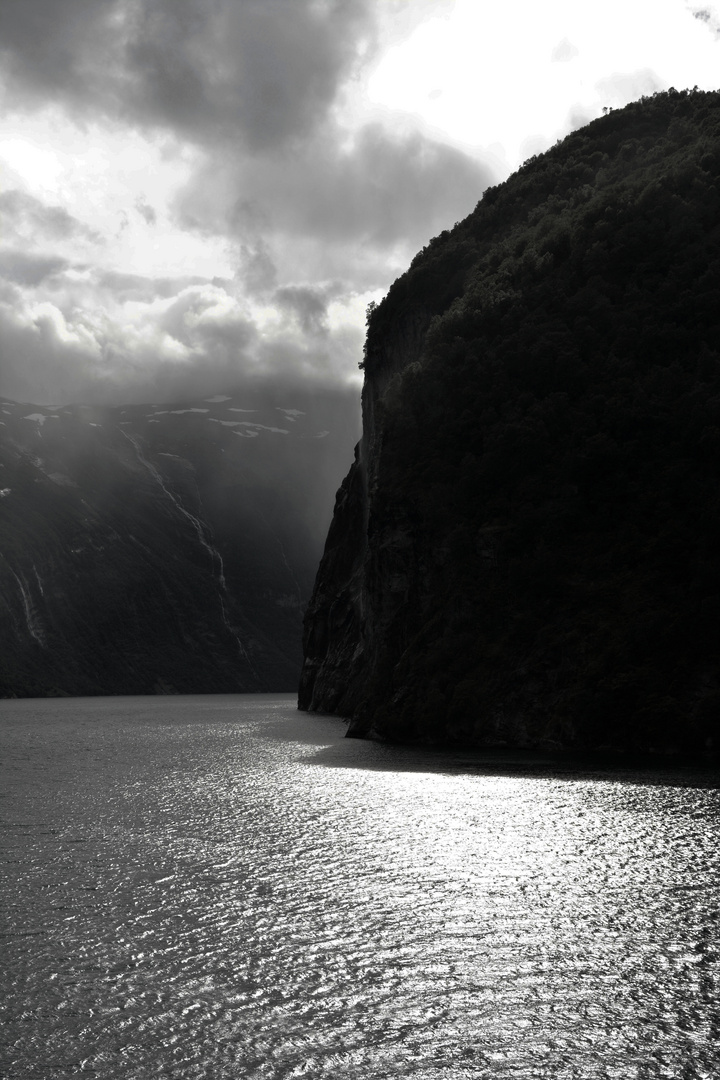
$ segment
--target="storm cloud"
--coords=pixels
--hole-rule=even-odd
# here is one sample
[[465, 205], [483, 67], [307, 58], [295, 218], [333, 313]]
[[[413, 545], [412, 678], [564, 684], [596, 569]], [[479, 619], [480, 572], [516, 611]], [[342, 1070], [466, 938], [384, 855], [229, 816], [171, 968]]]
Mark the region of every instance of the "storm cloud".
[[185, 227], [236, 238], [243, 275], [247, 275], [249, 287], [272, 289], [280, 262], [294, 278], [309, 273], [315, 281], [337, 280], [350, 270], [357, 289], [373, 289], [386, 277], [389, 258], [398, 274], [423, 243], [470, 212], [494, 176], [487, 165], [420, 132], [388, 132], [380, 124], [364, 125], [345, 146], [339, 132], [323, 128], [311, 139], [278, 154], [250, 157], [232, 152], [220, 153], [197, 171], [177, 202], [177, 211]]
[[2, 232], [4, 241], [19, 241], [25, 244], [34, 245], [39, 242], [65, 241], [78, 238], [101, 244], [102, 238], [98, 233], [85, 225], [61, 206], [45, 204], [39, 199], [21, 190], [10, 189], [0, 192], [0, 215], [2, 219]]
[[0, 277], [7, 281], [20, 285], [36, 286], [56, 276], [68, 268], [67, 260], [55, 255], [40, 255], [20, 250], [6, 249], [0, 252]]
[[[342, 113], [343, 96], [378, 48], [378, 5], [367, 0], [35, 0], [5, 0], [0, 48], [0, 81], [6, 110], [27, 118], [47, 111], [96, 133], [100, 144], [106, 133], [140, 132], [159, 162], [174, 160], [184, 180], [165, 194], [150, 190], [153, 171], [148, 164], [148, 184], [108, 210], [105, 228], [85, 220], [82, 200], [73, 211], [20, 185], [0, 196], [5, 227], [0, 250], [0, 278], [15, 291], [0, 308], [4, 393], [51, 400], [136, 398], [151, 390], [172, 395], [195, 388], [221, 389], [244, 380], [308, 379], [327, 382], [357, 379], [365, 305], [383, 292], [423, 242], [471, 210], [494, 175], [486, 164], [405, 122], [349, 123]], [[142, 263], [163, 244], [171, 264], [173, 241], [182, 236], [221, 254], [215, 274], [152, 274]], [[117, 170], [131, 171], [120, 144]], [[415, 15], [424, 17], [438, 5], [421, 4]]]
[[381, 297], [427, 240], [471, 212], [487, 186], [576, 126], [634, 97], [686, 80], [681, 58], [691, 56], [692, 80], [699, 83], [698, 58], [716, 83], [715, 6], [616, 0], [612, 18], [598, 4], [580, 8], [551, 3], [541, 11], [528, 0], [510, 9], [460, 0], [197, 0], [3, 0], [0, 42], [0, 164], [3, 169], [0, 245], [0, 336], [2, 393], [52, 405], [73, 399], [126, 400], [280, 380], [359, 385], [365, 308]]
[[359, 51], [370, 48], [373, 28], [370, 5], [363, 0], [170, 0], [4, 0], [1, 56], [12, 102], [62, 101], [82, 115], [102, 112], [112, 118], [167, 128], [203, 144], [233, 138], [256, 150], [305, 136], [323, 117]]

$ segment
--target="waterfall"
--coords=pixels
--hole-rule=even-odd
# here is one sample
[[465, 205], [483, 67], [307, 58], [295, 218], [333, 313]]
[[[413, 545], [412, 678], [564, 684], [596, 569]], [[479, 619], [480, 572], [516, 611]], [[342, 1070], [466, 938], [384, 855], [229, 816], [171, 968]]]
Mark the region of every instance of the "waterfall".
[[237, 633], [230, 623], [227, 615], [225, 603], [229, 596], [224, 571], [224, 563], [221, 555], [213, 543], [212, 533], [206, 523], [202, 521], [185, 508], [176, 494], [167, 487], [160, 473], [144, 455], [136, 437], [121, 429], [121, 433], [133, 446], [138, 460], [149, 473], [175, 508], [191, 525], [201, 546], [209, 555], [212, 575], [216, 578], [218, 586], [218, 596], [223, 624], [237, 643], [239, 654], [259, 680], [259, 676], [245, 647]]

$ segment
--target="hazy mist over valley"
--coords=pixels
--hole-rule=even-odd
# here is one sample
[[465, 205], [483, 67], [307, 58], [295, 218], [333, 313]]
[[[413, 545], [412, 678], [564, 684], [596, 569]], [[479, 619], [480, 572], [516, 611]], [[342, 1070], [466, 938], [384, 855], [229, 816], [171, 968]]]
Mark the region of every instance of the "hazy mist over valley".
[[277, 397], [266, 388], [264, 393], [213, 396], [172, 404], [48, 408], [0, 399], [0, 692], [5, 696], [171, 693], [294, 690], [299, 679], [302, 616], [309, 598], [331, 512], [333, 496], [359, 431], [355, 394], [339, 389]]

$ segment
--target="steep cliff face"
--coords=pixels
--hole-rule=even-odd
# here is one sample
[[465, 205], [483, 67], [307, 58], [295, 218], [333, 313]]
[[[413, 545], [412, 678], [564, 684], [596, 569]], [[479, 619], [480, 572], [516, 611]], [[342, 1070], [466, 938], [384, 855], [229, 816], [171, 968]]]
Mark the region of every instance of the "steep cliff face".
[[306, 620], [300, 706], [350, 717], [349, 734], [411, 741], [705, 752], [720, 742], [720, 327], [720, 95], [672, 91], [610, 114], [574, 134], [485, 196], [470, 217], [429, 244], [369, 317], [361, 442], [340, 493]]
[[405, 551], [398, 560], [392, 552], [410, 541], [408, 531], [379, 519], [375, 507], [381, 496], [380, 465], [385, 434], [384, 405], [390, 384], [420, 350], [430, 319], [429, 309], [413, 305], [404, 314], [393, 335], [382, 342], [375, 358], [375, 377], [365, 381], [362, 398], [363, 435], [355, 450], [355, 460], [338, 493], [310, 608], [305, 620], [304, 661], [299, 696], [299, 708], [351, 714], [365, 694], [368, 672], [383, 666], [389, 624], [404, 620], [407, 580]]

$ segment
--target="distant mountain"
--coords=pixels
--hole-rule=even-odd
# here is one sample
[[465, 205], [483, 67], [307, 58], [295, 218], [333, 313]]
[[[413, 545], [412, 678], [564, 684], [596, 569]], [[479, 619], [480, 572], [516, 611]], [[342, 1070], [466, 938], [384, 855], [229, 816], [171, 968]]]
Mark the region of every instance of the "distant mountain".
[[30, 696], [295, 690], [300, 666], [302, 614], [309, 595], [343, 462], [357, 436], [356, 405], [351, 394], [294, 394], [284, 397], [219, 395], [188, 403], [101, 408], [78, 405], [55, 409], [0, 399], [0, 695]]
[[300, 705], [352, 717], [351, 734], [438, 743], [717, 752], [720, 734], [720, 94], [669, 91], [605, 115], [525, 165], [505, 183], [488, 190], [472, 215], [428, 244], [368, 318], [362, 440], [339, 496], [307, 619]]

